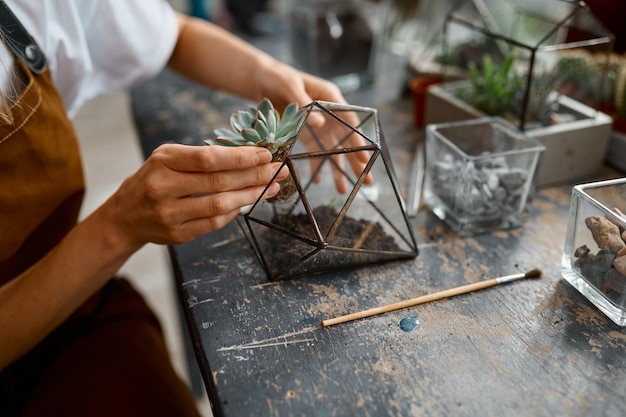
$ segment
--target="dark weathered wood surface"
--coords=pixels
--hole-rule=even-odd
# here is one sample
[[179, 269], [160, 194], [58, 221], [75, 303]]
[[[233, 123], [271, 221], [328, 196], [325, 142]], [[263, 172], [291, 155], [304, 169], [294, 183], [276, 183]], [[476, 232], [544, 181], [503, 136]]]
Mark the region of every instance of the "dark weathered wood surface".
[[[560, 277], [560, 259], [566, 231], [571, 185], [541, 189], [531, 202], [528, 220], [522, 228], [460, 239], [425, 209], [412, 222], [420, 253], [416, 259], [273, 283], [269, 283], [236, 223], [188, 244], [169, 248], [201, 371], [217, 416], [505, 416], [622, 416], [626, 414], [626, 334]], [[166, 72], [132, 91], [132, 106], [145, 154], [165, 140], [199, 145], [213, 128], [225, 125], [231, 112], [245, 103], [226, 95], [199, 88]], [[384, 95], [362, 93], [353, 100], [378, 109], [382, 126], [401, 183], [406, 189], [413, 151], [423, 135], [413, 127], [410, 100], [403, 98], [388, 101]], [[540, 267], [543, 278], [528, 280], [322, 329], [321, 320], [507, 274], [525, 271]], [[401, 319], [415, 315], [421, 324], [409, 333], [398, 327]], [[609, 170], [601, 176], [616, 176]]]

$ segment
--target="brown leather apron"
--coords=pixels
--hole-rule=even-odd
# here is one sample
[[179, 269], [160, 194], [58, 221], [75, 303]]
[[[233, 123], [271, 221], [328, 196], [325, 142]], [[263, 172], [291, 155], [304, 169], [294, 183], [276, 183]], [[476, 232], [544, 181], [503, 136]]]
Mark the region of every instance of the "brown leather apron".
[[[49, 416], [147, 415], [156, 416], [198, 416], [193, 398], [172, 368], [158, 321], [141, 297], [124, 279], [112, 279], [103, 289], [89, 300], [65, 323], [25, 356], [0, 373], [0, 415]], [[14, 278], [40, 259], [63, 238], [76, 223], [84, 192], [84, 183], [79, 147], [73, 127], [66, 115], [63, 103], [52, 82], [49, 70], [34, 75], [25, 64], [16, 58], [16, 70], [26, 85], [11, 107], [14, 118], [12, 125], [0, 125], [0, 286]]]
[[17, 69], [28, 83], [12, 107], [14, 123], [10, 125], [0, 125], [0, 169], [3, 184], [0, 188], [0, 285], [22, 272], [49, 251], [76, 223], [84, 191], [83, 175], [79, 149], [73, 126], [66, 116], [63, 104], [52, 83], [49, 71], [35, 77], [21, 61], [16, 60]]

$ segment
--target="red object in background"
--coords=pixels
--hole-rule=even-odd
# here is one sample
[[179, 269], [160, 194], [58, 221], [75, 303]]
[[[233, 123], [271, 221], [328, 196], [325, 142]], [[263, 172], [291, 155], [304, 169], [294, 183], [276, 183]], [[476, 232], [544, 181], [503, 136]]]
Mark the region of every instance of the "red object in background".
[[614, 119], [613, 122], [613, 130], [626, 134], [626, 119]]
[[614, 52], [619, 53], [626, 52], [626, 0], [586, 0], [585, 2], [596, 18], [601, 21], [604, 26], [615, 35], [615, 39]]
[[434, 76], [419, 75], [410, 79], [408, 84], [413, 98], [413, 105], [415, 124], [416, 127], [420, 128], [424, 127], [424, 122], [427, 90], [430, 85], [437, 84], [442, 82], [442, 77]]

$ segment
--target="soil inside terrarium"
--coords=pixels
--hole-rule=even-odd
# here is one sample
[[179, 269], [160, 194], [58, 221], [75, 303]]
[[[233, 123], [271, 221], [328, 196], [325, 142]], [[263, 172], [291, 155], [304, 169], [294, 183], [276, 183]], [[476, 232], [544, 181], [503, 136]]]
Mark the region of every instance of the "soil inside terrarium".
[[[273, 271], [287, 271], [295, 268], [299, 274], [328, 270], [333, 267], [352, 266], [400, 258], [403, 253], [393, 237], [387, 234], [380, 223], [371, 222], [365, 219], [357, 219], [345, 216], [328, 246], [354, 249], [354, 251], [338, 251], [330, 249], [324, 249], [306, 261], [306, 269], [302, 270], [300, 258], [315, 249], [311, 245], [303, 243], [296, 238], [279, 232], [273, 233], [266, 233], [263, 238], [263, 255]], [[306, 214], [275, 216], [271, 222], [309, 239], [313, 237], [312, 222]], [[328, 206], [321, 206], [312, 211], [323, 234], [327, 232], [338, 215], [338, 210]], [[357, 249], [366, 249], [370, 251], [380, 251], [376, 253], [356, 252]]]

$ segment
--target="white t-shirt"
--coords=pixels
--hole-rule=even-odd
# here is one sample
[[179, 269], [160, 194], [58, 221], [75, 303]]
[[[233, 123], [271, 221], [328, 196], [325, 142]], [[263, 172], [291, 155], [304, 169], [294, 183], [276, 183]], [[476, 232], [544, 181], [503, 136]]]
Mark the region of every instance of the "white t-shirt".
[[[98, 95], [122, 90], [155, 74], [164, 67], [172, 52], [178, 35], [178, 29], [174, 11], [166, 0], [39, 0], [33, 1], [5, 0], [18, 19], [42, 49], [47, 59], [54, 83], [62, 97], [69, 117], [74, 117], [81, 105]], [[12, 68], [12, 55], [0, 40], [0, 86], [5, 92], [11, 78], [6, 68]]]

